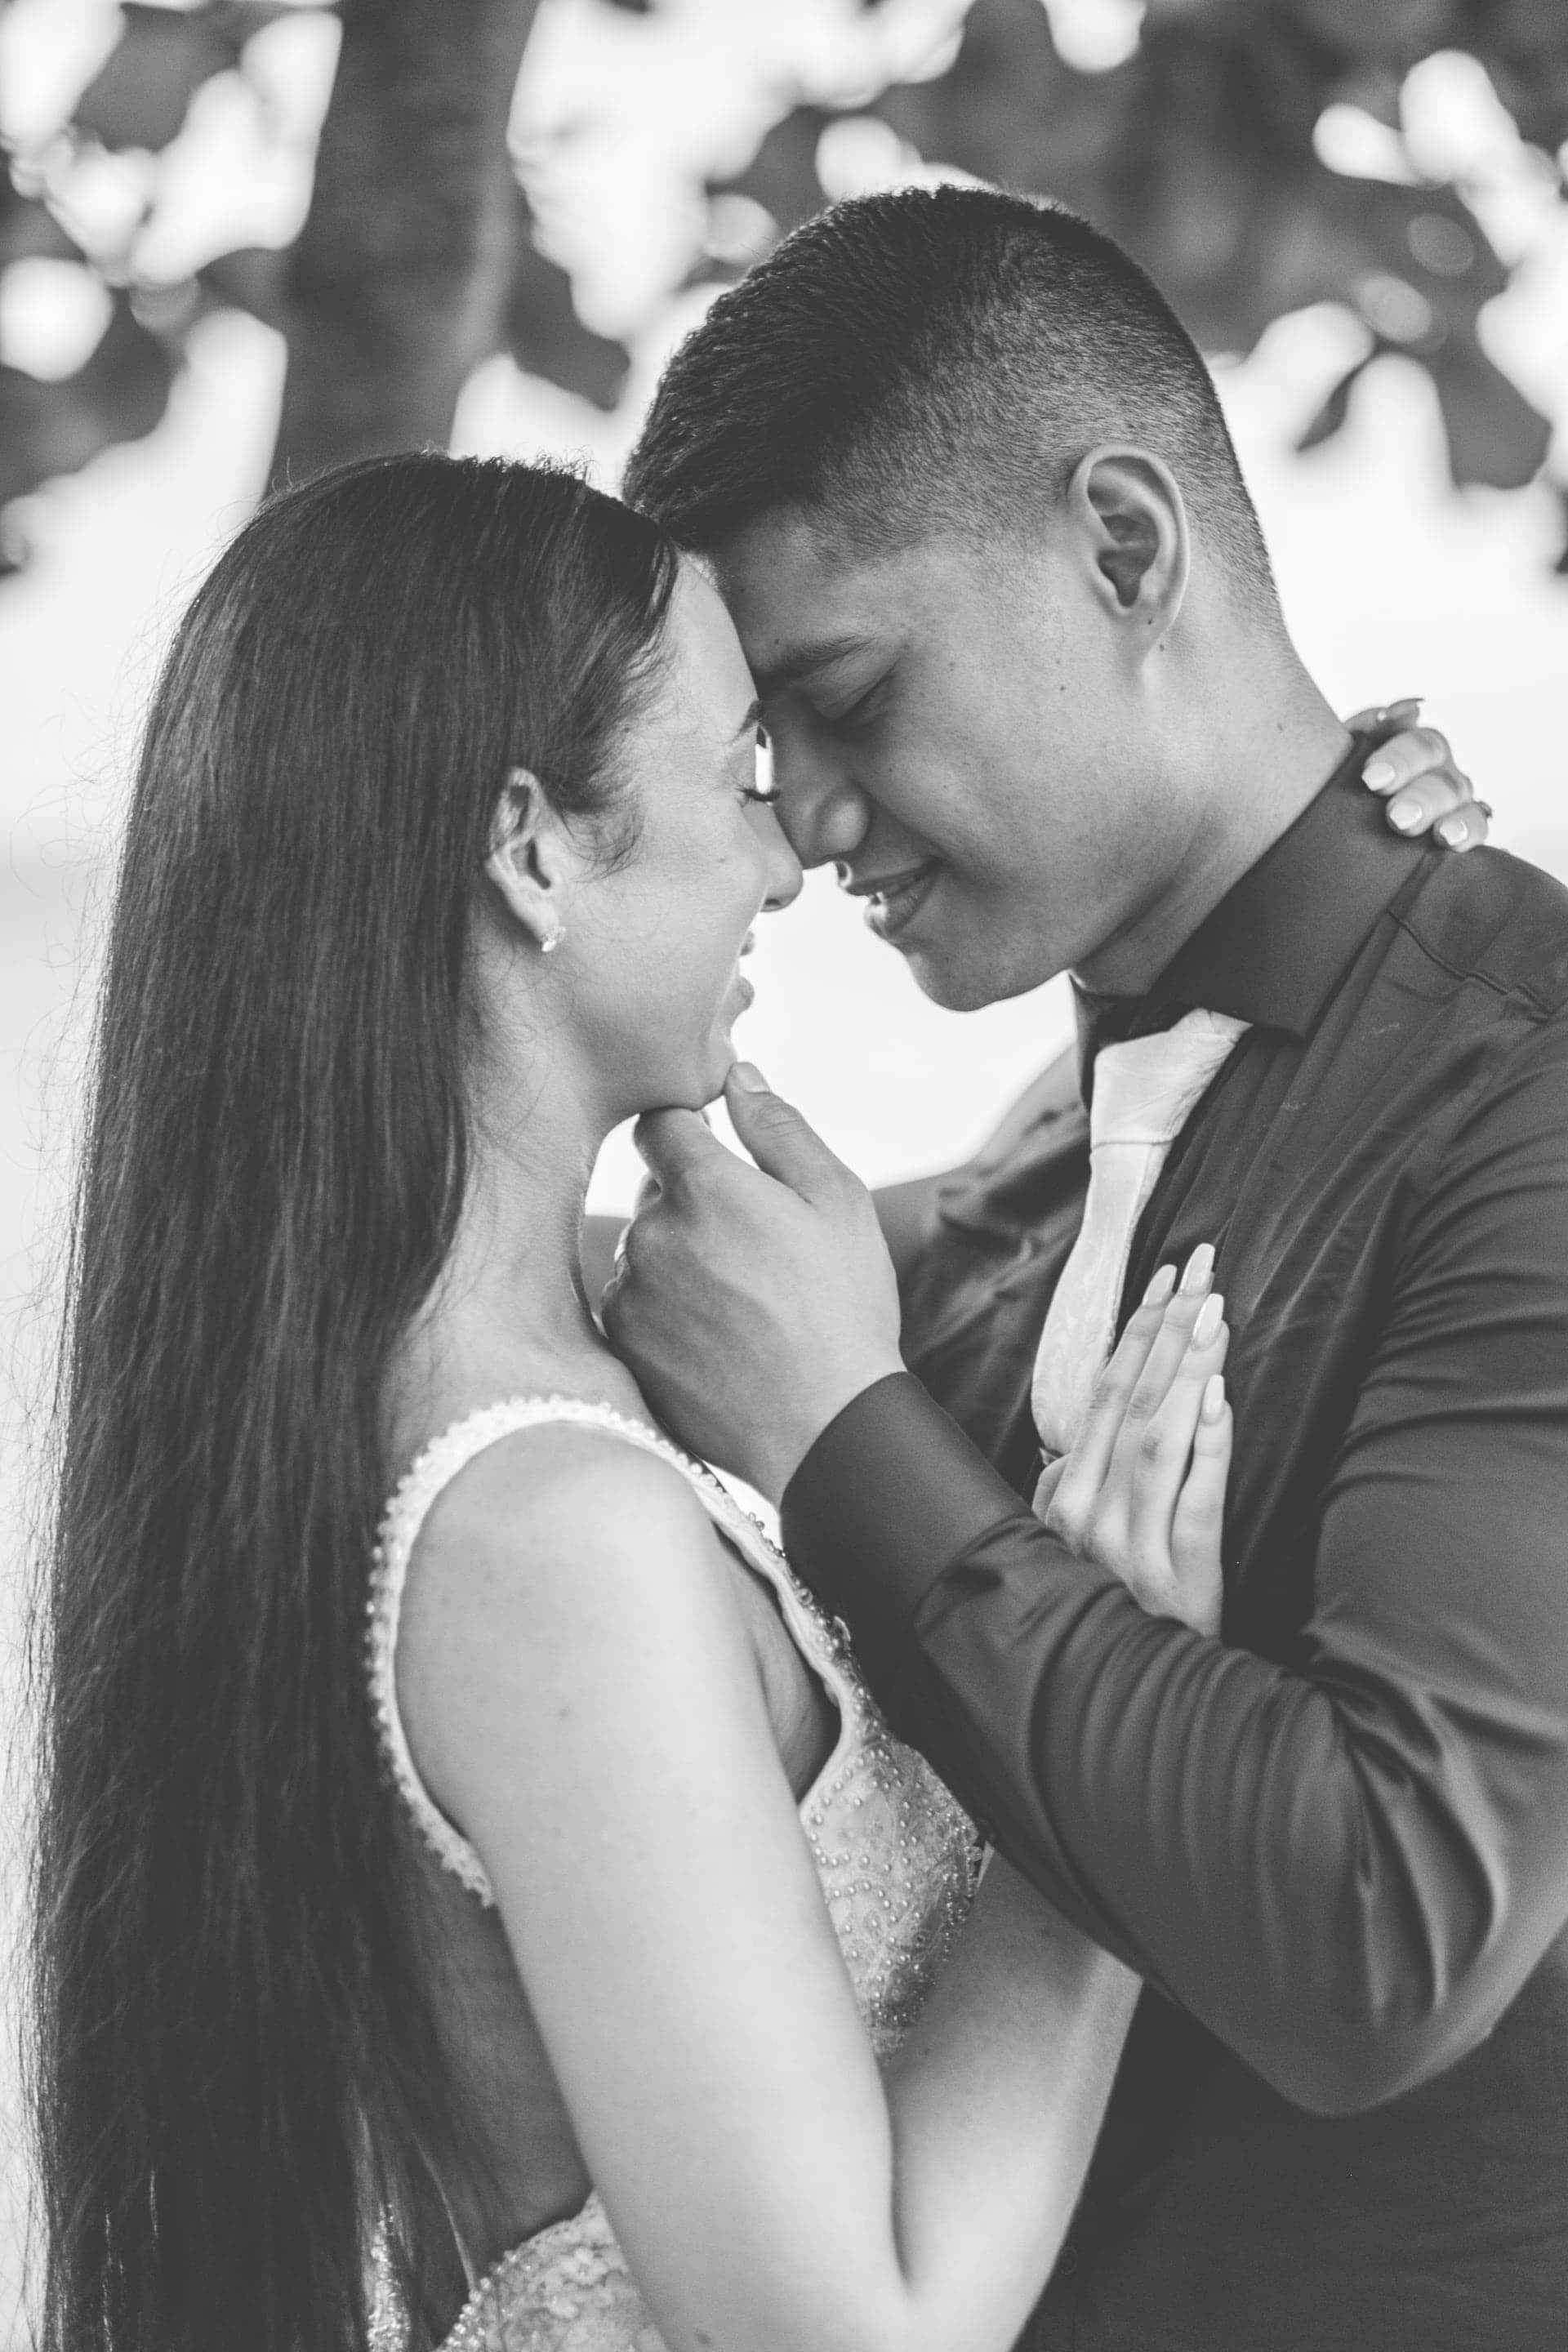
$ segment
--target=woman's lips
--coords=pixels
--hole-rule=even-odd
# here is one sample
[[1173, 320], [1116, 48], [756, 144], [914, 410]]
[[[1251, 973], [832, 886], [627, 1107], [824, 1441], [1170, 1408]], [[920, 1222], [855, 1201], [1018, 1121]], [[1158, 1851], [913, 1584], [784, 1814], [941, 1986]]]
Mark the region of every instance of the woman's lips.
[[913, 919], [926, 901], [939, 877], [939, 867], [933, 863], [893, 881], [869, 897], [866, 919], [868, 928], [885, 942], [891, 942]]

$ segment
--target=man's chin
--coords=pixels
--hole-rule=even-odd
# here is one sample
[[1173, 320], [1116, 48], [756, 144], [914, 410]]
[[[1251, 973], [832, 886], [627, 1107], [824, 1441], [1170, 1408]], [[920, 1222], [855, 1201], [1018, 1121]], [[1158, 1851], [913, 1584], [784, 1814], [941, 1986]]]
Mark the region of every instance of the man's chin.
[[997, 1001], [1002, 992], [995, 986], [994, 977], [958, 960], [949, 960], [925, 948], [906, 950], [906, 961], [917, 986], [929, 1000], [946, 1010], [962, 1013], [980, 1010]]

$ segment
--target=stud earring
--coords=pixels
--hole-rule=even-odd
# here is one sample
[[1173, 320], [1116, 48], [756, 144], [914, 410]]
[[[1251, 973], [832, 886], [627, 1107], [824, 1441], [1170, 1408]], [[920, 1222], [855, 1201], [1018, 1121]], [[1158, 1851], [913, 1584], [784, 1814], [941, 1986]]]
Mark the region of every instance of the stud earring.
[[564, 926], [559, 926], [541, 941], [541, 952], [545, 955], [552, 954], [561, 945], [566, 934]]

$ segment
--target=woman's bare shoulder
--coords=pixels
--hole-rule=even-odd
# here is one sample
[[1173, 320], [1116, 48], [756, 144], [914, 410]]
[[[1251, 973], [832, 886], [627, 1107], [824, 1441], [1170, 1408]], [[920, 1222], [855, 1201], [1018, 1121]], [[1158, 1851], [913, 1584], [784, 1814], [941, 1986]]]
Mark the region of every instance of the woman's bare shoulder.
[[504, 1812], [515, 1798], [516, 1774], [539, 1779], [533, 1744], [569, 1711], [579, 1728], [595, 1722], [608, 1757], [622, 1727], [660, 1691], [665, 1702], [706, 1707], [723, 1690], [758, 1682], [754, 1647], [735, 1589], [735, 1574], [700, 1499], [678, 1466], [601, 1429], [552, 1423], [507, 1434], [479, 1454], [441, 1492], [420, 1529], [411, 1559], [398, 1642], [398, 1700], [415, 1762], [432, 1798], [485, 1852], [484, 1831], [498, 1803]]
[[560, 1536], [614, 1553], [641, 1530], [658, 1535], [710, 1528], [708, 1514], [687, 1475], [675, 1463], [603, 1426], [563, 1420], [528, 1424], [496, 1439], [473, 1457], [439, 1494], [420, 1533], [427, 1549], [479, 1546], [486, 1550], [515, 1549], [526, 1530], [528, 1554], [536, 1559]]
[[526, 1426], [493, 1441], [463, 1467], [437, 1496], [418, 1533], [410, 1565], [408, 1608], [437, 1606], [452, 1632], [477, 1612], [480, 1630], [576, 1607], [587, 1612], [601, 1587], [624, 1605], [634, 1596], [616, 1588], [647, 1586], [650, 1570], [668, 1600], [684, 1581], [722, 1580], [723, 1559], [710, 1519], [689, 1480], [676, 1465], [601, 1427], [562, 1422]]
[[412, 1549], [399, 1642], [400, 1682], [413, 1702], [481, 1684], [520, 1685], [533, 1675], [542, 1648], [559, 1659], [577, 1644], [589, 1645], [605, 1663], [630, 1639], [646, 1639], [655, 1622], [711, 1622], [716, 1598], [725, 1617], [739, 1622], [730, 1568], [705, 1507], [679, 1466], [602, 1428], [552, 1422], [508, 1433], [473, 1457], [436, 1496]]

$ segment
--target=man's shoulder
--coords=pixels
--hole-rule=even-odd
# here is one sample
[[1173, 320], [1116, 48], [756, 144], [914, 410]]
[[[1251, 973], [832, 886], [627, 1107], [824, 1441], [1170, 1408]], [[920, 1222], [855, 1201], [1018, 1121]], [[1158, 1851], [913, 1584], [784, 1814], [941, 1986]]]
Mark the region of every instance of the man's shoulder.
[[1507, 852], [1487, 846], [1460, 858], [1434, 858], [1418, 891], [1394, 911], [1399, 925], [1422, 954], [1451, 978], [1473, 980], [1517, 1003], [1521, 1012], [1541, 1021], [1568, 1023], [1568, 887], [1540, 866]]
[[[1468, 1197], [1482, 1209], [1489, 1228], [1505, 1225], [1504, 1202], [1529, 1203], [1529, 1216], [1541, 1219], [1546, 1201], [1568, 1202], [1564, 1150], [1568, 1143], [1568, 887], [1526, 859], [1489, 848], [1436, 863], [1428, 885], [1395, 913], [1404, 933], [1449, 1007], [1450, 1022], [1427, 1036], [1432, 1073], [1446, 1089], [1427, 1120], [1421, 1197], [1438, 1204]], [[1415, 975], [1406, 959], [1397, 973], [1406, 983]], [[1560, 1224], [1553, 1227], [1553, 1250], [1564, 1237]]]
[[973, 1155], [955, 1175], [980, 1179], [1007, 1170], [1021, 1150], [1053, 1131], [1065, 1131], [1073, 1140], [1087, 1125], [1079, 1085], [1079, 1055], [1075, 1045], [1065, 1045], [1011, 1103]]
[[1011, 1103], [973, 1156], [942, 1180], [935, 1192], [935, 1242], [940, 1249], [954, 1234], [1006, 1238], [1032, 1223], [1044, 1205], [1055, 1200], [1064, 1185], [1079, 1193], [1087, 1173], [1089, 1127], [1079, 1087], [1078, 1050], [1065, 1046]]

